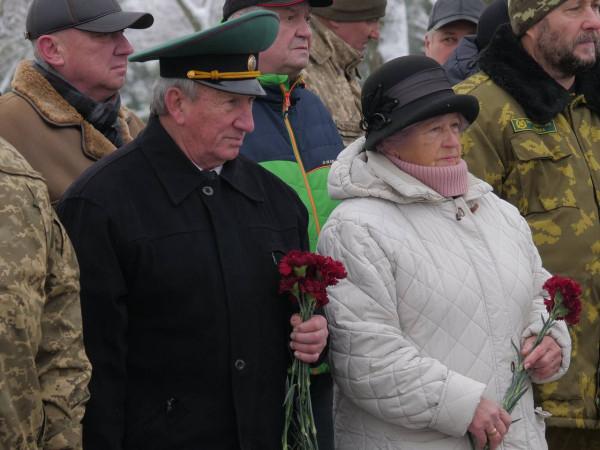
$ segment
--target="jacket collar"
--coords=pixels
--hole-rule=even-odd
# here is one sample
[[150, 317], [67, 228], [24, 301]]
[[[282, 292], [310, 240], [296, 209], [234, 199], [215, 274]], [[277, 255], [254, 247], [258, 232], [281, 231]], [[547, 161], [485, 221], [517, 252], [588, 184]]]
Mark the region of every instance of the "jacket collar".
[[[31, 60], [21, 61], [17, 67], [13, 81], [11, 85], [14, 93], [25, 100], [49, 123], [60, 126], [81, 126], [83, 137], [82, 141], [83, 151], [86, 155], [94, 159], [99, 159], [115, 150], [115, 146], [101, 133], [88, 122], [52, 87], [50, 83], [31, 66]], [[126, 107], [122, 106], [119, 112], [119, 121], [126, 144], [132, 140], [127, 123], [131, 120], [132, 114]]]
[[[478, 67], [487, 74], [494, 83], [511, 95], [521, 106], [533, 121], [542, 124], [547, 123], [559, 114], [571, 101], [571, 93], [566, 90], [541, 68], [537, 63], [524, 49], [519, 40], [512, 31], [509, 24], [504, 24], [499, 27], [486, 49], [481, 52], [478, 59]], [[575, 94], [583, 94], [589, 107], [596, 111], [600, 111], [600, 93], [597, 87], [600, 82], [600, 61], [597, 60], [595, 66], [583, 72], [576, 77], [574, 88]]]
[[[202, 173], [185, 155], [164, 128], [156, 116], [151, 116], [147, 125], [136, 140], [138, 145], [157, 176], [173, 204], [177, 205], [183, 202], [191, 193], [195, 191], [205, 183], [206, 179]], [[225, 163], [220, 178], [241, 194], [256, 202], [265, 202], [266, 195], [248, 173], [249, 165], [254, 164], [242, 155]]]
[[348, 44], [329, 29], [317, 18], [313, 18], [311, 24], [314, 34], [312, 46], [310, 52], [310, 59], [313, 59], [318, 65], [322, 65], [326, 60], [332, 60], [333, 65], [342, 69], [346, 76], [349, 80], [355, 76], [361, 78], [357, 68], [364, 59], [359, 52]]

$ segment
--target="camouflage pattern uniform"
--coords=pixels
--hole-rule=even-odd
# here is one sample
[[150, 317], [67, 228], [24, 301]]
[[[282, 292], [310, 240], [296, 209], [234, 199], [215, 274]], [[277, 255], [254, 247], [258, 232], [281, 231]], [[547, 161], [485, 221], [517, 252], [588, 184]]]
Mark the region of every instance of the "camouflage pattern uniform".
[[0, 280], [0, 448], [10, 450], [33, 449], [81, 449], [81, 421], [88, 396], [87, 385], [92, 370], [83, 349], [79, 295], [78, 266], [72, 246], [50, 203], [45, 181], [8, 142], [0, 138], [0, 269], [2, 276]]
[[360, 75], [357, 68], [363, 59], [358, 51], [353, 48], [327, 28], [319, 19], [315, 18], [310, 22], [313, 33], [309, 63], [303, 74], [303, 79], [307, 87], [320, 97], [331, 114], [345, 147], [364, 134], [359, 125], [361, 120], [361, 88], [357, 79]]
[[457, 93], [475, 95], [480, 100], [481, 111], [476, 121], [463, 135], [463, 150], [470, 172], [490, 183], [497, 194], [517, 207], [528, 222], [545, 267], [551, 273], [575, 279], [581, 284], [583, 307], [580, 323], [571, 329], [573, 351], [570, 371], [557, 382], [540, 385], [536, 393], [541, 406], [554, 415], [545, 422], [552, 427], [598, 429], [600, 417], [598, 407], [598, 377], [600, 330], [600, 223], [599, 214], [600, 192], [600, 96], [597, 88], [600, 84], [600, 63], [591, 70], [578, 75], [572, 92], [567, 91], [552, 79], [527, 54], [507, 24], [500, 27], [487, 48], [480, 56], [479, 64], [483, 72], [474, 75], [455, 87]]

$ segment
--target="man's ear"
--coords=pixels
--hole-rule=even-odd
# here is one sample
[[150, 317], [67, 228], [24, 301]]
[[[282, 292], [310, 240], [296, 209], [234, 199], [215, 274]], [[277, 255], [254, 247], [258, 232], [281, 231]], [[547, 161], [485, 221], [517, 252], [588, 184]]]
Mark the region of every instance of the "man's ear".
[[60, 66], [64, 65], [64, 58], [62, 54], [62, 41], [60, 37], [56, 35], [41, 35], [37, 41], [37, 49], [42, 58], [49, 64], [53, 66]]
[[426, 33], [425, 36], [425, 55], [427, 56], [431, 56], [429, 55], [430, 47], [429, 33]]
[[170, 115], [177, 124], [181, 125], [185, 125], [184, 102], [186, 98], [182, 90], [178, 87], [173, 86], [166, 91], [165, 98], [165, 105]]

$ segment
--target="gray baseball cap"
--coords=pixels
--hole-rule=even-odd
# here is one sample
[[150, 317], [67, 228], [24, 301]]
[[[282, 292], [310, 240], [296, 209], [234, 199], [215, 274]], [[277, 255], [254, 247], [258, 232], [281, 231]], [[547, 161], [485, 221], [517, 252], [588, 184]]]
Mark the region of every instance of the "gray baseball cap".
[[70, 28], [99, 33], [110, 33], [130, 28], [142, 29], [150, 27], [154, 20], [152, 14], [141, 12], [126, 12], [122, 10], [117, 0], [32, 0], [26, 19], [26, 30], [25, 35], [26, 39], [35, 39], [42, 35]]
[[438, 0], [433, 7], [430, 14], [427, 31], [436, 30], [449, 23], [461, 20], [465, 20], [477, 24], [480, 16], [486, 6], [481, 0]]

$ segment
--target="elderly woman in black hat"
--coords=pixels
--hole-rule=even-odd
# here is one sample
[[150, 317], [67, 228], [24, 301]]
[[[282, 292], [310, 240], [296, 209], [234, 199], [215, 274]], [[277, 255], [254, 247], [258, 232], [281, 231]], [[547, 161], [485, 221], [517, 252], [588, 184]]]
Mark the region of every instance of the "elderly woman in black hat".
[[[488, 184], [470, 175], [461, 156], [460, 133], [478, 116], [478, 102], [474, 97], [454, 94], [440, 64], [424, 56], [405, 56], [386, 63], [366, 80], [362, 94], [363, 124], [367, 135], [345, 149], [334, 164], [329, 177], [329, 195], [341, 202], [324, 226], [318, 242], [318, 252], [344, 262], [349, 276], [330, 290], [330, 302], [325, 309], [330, 323], [332, 371], [336, 386], [335, 405], [336, 449], [377, 448], [445, 450], [470, 449], [467, 431], [474, 437], [478, 449], [489, 443], [491, 449], [545, 449], [543, 411], [535, 409], [530, 388], [510, 416], [500, 405], [509, 386], [517, 355], [511, 341], [520, 346], [524, 355], [542, 327], [542, 318], [546, 318], [542, 285], [551, 275], [544, 270], [527, 224], [516, 209], [493, 194]], [[549, 382], [566, 372], [570, 359], [570, 338], [565, 325], [560, 321], [525, 360], [532, 382]]]

